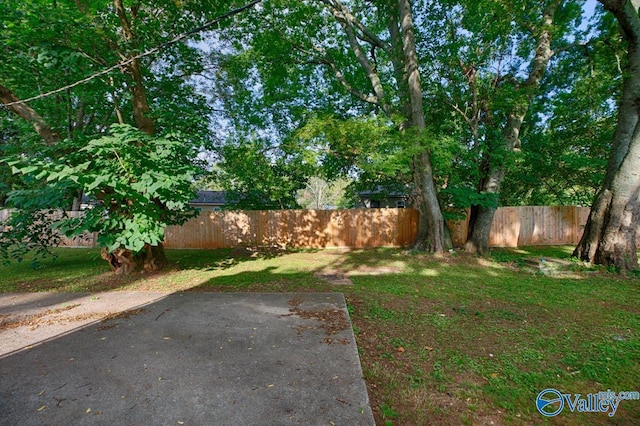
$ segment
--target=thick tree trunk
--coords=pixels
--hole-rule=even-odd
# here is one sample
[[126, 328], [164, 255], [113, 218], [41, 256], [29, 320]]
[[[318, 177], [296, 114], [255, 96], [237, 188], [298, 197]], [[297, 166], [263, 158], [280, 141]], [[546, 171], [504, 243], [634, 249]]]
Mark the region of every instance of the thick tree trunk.
[[163, 269], [168, 262], [168, 260], [165, 253], [163, 244], [161, 243], [157, 246], [152, 246], [147, 244], [145, 247], [145, 252], [143, 266], [144, 270], [150, 272], [157, 271]]
[[107, 261], [116, 275], [128, 275], [142, 267], [145, 272], [155, 272], [161, 270], [168, 262], [162, 242], [157, 246], [145, 245], [144, 250], [141, 254], [137, 255], [130, 250], [126, 249], [118, 249], [110, 253], [106, 249], [102, 249], [101, 253], [101, 257]]
[[440, 207], [434, 182], [432, 169], [428, 152], [424, 151], [414, 159], [414, 184], [417, 189], [419, 194], [417, 198], [418, 203], [417, 207], [420, 214], [418, 233], [417, 237], [413, 245], [414, 250], [423, 249], [440, 256], [447, 247], [444, 228], [445, 228], [444, 219]]
[[[521, 148], [519, 137], [523, 122], [546, 70], [549, 61], [553, 55], [551, 48], [552, 33], [555, 11], [561, 1], [555, 0], [543, 11], [542, 28], [539, 34], [535, 53], [530, 66], [530, 72], [526, 82], [519, 89], [520, 95], [507, 119], [503, 132], [503, 142], [493, 147], [489, 146], [483, 163], [489, 164], [488, 171], [478, 191], [488, 194], [493, 194], [498, 197], [505, 174], [504, 153]], [[491, 227], [496, 209], [491, 207], [477, 206], [477, 214], [470, 223], [468, 238], [465, 249], [472, 253], [484, 254], [488, 249], [488, 245]]]
[[[154, 134], [155, 128], [153, 119], [150, 115], [150, 110], [147, 99], [144, 84], [141, 67], [139, 59], [135, 59], [126, 67], [133, 81], [129, 87], [132, 94], [132, 103], [134, 116], [134, 120], [138, 129], [148, 134]], [[114, 6], [120, 22], [124, 37], [133, 47], [137, 47], [137, 38], [133, 29], [122, 0], [113, 0]], [[131, 13], [134, 19], [137, 12], [136, 6], [132, 6]]]
[[[444, 220], [437, 195], [429, 151], [427, 147], [421, 146], [421, 152], [414, 158], [414, 184], [419, 195], [419, 203], [418, 208], [420, 215], [425, 217], [428, 225], [428, 241], [416, 240], [414, 247], [418, 248], [424, 243], [429, 251], [440, 256], [444, 252], [445, 246]], [[400, 26], [402, 33], [402, 43], [411, 109], [411, 121], [417, 132], [417, 143], [420, 143], [419, 137], [426, 129], [421, 85], [416, 50], [412, 12], [409, 0], [398, 0], [398, 6]], [[420, 233], [425, 231], [421, 229], [417, 238], [424, 238]]]
[[491, 228], [496, 209], [479, 206], [473, 206], [470, 217], [467, 237], [467, 241], [465, 244], [465, 251], [482, 255], [486, 254], [490, 246], [488, 246]]
[[108, 262], [112, 269], [116, 275], [129, 275], [136, 269], [137, 263], [131, 251], [126, 249], [119, 249], [109, 253], [105, 247], [101, 251], [101, 257]]
[[638, 222], [640, 218], [640, 40], [640, 19], [638, 15], [637, 3], [626, 1], [600, 0], [606, 9], [613, 13], [619, 23], [624, 39], [628, 42], [627, 63], [618, 115], [618, 121], [603, 187], [596, 196], [582, 237], [574, 252], [574, 256], [592, 263], [615, 267], [619, 270], [628, 270], [637, 268], [637, 237], [640, 226]]
[[621, 271], [637, 268], [637, 242], [640, 212], [640, 137], [638, 128], [636, 134], [626, 156], [617, 172], [608, 179], [594, 201], [583, 235], [573, 254], [582, 260], [601, 265], [612, 266]]

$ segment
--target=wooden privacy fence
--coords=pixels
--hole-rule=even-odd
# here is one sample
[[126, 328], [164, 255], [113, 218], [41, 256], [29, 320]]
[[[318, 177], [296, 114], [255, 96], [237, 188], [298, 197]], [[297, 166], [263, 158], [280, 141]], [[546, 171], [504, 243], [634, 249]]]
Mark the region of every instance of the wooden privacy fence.
[[[494, 216], [490, 233], [489, 242], [489, 247], [515, 247], [545, 245], [576, 245], [582, 236], [590, 211], [590, 207], [566, 206], [520, 206], [516, 207], [499, 207]], [[466, 221], [450, 222], [449, 226], [455, 246], [462, 246], [466, 241], [468, 222], [468, 217]], [[637, 235], [637, 244], [640, 248], [640, 235]]]
[[520, 207], [504, 207], [497, 209], [493, 222], [489, 242], [489, 246], [500, 247], [510, 247], [544, 245], [577, 244], [582, 236], [590, 211], [590, 207], [558, 206], [524, 206]]
[[[243, 245], [249, 246], [272, 245], [319, 248], [324, 247], [347, 247], [358, 248], [392, 246], [398, 247], [411, 245], [417, 233], [418, 211], [413, 209], [355, 209], [351, 210], [306, 210], [205, 212], [181, 226], [172, 226], [167, 229], [165, 243], [168, 248], [222, 248]], [[589, 207], [562, 206], [558, 207], [541, 206], [499, 207], [493, 221], [489, 243], [493, 247], [511, 247], [537, 245], [577, 244], [582, 234], [589, 212]], [[454, 246], [463, 246], [466, 241], [468, 220], [448, 222]]]
[[326, 247], [346, 247], [359, 248], [393, 246], [408, 246], [416, 236], [418, 213], [412, 209], [354, 209], [352, 210], [302, 210], [205, 212], [181, 226], [168, 227], [165, 234], [165, 247], [170, 248], [221, 248], [239, 246], [281, 246], [319, 248]]
[[[165, 244], [166, 248], [225, 248], [239, 246], [281, 246], [319, 248], [326, 247], [347, 247], [356, 248], [409, 246], [413, 241], [417, 232], [418, 212], [413, 209], [355, 209], [351, 210], [305, 210], [204, 212], [181, 226], [171, 226], [166, 229]], [[493, 247], [513, 247], [535, 245], [577, 244], [583, 232], [589, 213], [589, 208], [572, 206], [550, 207], [525, 206], [498, 208], [493, 221], [489, 243]], [[448, 222], [454, 246], [463, 246], [466, 241], [468, 220]], [[87, 234], [83, 238], [63, 239], [63, 246], [95, 247], [96, 235]], [[0, 210], [0, 221], [8, 217], [8, 210]], [[82, 214], [76, 211], [67, 214]]]

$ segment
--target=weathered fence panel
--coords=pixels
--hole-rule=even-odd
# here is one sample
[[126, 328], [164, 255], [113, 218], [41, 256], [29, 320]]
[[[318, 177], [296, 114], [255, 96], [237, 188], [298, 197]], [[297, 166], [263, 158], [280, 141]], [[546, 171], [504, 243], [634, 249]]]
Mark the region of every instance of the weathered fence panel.
[[544, 245], [577, 244], [583, 232], [590, 209], [586, 207], [564, 206], [523, 206], [521, 207], [502, 207], [497, 210], [492, 226], [489, 245], [496, 247], [510, 247]]
[[306, 210], [205, 212], [181, 226], [168, 227], [165, 234], [165, 247], [170, 248], [216, 248], [240, 246], [277, 246], [318, 248], [329, 247], [346, 247], [359, 248], [391, 246], [400, 247], [409, 245], [415, 237], [417, 230], [417, 211], [412, 209], [355, 209], [351, 210]]

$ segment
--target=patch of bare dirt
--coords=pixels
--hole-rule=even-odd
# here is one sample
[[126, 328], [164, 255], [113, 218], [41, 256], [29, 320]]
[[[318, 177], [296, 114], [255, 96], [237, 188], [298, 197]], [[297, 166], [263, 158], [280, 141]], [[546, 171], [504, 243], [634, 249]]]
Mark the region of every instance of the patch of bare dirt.
[[[329, 308], [318, 310], [306, 310], [299, 308], [303, 301], [299, 298], [295, 297], [288, 301], [288, 303], [292, 307], [288, 310], [292, 313], [288, 315], [297, 315], [301, 318], [306, 319], [314, 319], [319, 321], [323, 324], [320, 327], [325, 330], [326, 335], [329, 337], [325, 338], [325, 343], [330, 344], [336, 342], [344, 344], [348, 344], [347, 339], [335, 339], [329, 336], [331, 336], [349, 328], [349, 320], [347, 316], [342, 310]], [[300, 329], [297, 331], [304, 331]]]
[[322, 270], [314, 273], [313, 276], [326, 282], [333, 285], [353, 285], [353, 283], [349, 277], [345, 274], [339, 271], [335, 270]]
[[349, 270], [349, 275], [379, 275], [394, 274], [398, 274], [403, 272], [403, 268], [399, 267], [389, 266], [379, 266], [363, 265], [359, 265], [350, 271]]

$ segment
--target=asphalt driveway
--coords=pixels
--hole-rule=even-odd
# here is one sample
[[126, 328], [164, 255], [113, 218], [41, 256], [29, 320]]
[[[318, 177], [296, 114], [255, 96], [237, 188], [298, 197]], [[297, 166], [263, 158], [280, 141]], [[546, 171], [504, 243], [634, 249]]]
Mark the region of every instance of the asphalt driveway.
[[135, 425], [374, 425], [354, 338], [343, 295], [339, 293], [268, 294], [258, 293], [178, 293], [174, 294], [113, 292], [94, 295], [56, 295], [50, 294], [0, 295], [0, 425], [130, 424]]

